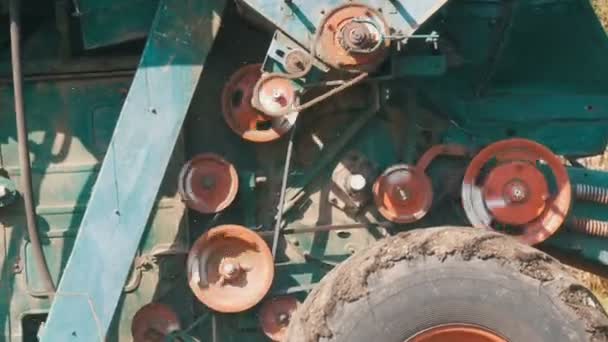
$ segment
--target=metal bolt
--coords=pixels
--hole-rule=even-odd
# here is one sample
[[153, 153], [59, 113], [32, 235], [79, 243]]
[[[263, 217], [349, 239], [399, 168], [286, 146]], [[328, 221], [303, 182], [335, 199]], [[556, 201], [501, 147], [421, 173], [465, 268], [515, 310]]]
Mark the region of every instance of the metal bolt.
[[360, 174], [354, 174], [349, 177], [349, 186], [352, 191], [357, 192], [361, 191], [366, 187], [367, 183], [367, 182], [364, 176]]
[[234, 276], [237, 272], [238, 270], [237, 266], [232, 263], [225, 263], [223, 267], [223, 271], [226, 275], [230, 276]]
[[399, 187], [398, 186], [397, 190], [401, 200], [406, 201], [409, 199], [409, 196], [407, 192], [403, 188]]
[[520, 181], [513, 181], [507, 185], [506, 197], [509, 201], [517, 203], [520, 202], [525, 201], [528, 195], [526, 185]]
[[266, 176], [256, 176], [255, 179], [255, 183], [258, 184], [262, 183], [266, 183], [268, 180]]
[[289, 323], [290, 319], [290, 315], [287, 313], [280, 313], [277, 318], [278, 323], [284, 326], [287, 326]]

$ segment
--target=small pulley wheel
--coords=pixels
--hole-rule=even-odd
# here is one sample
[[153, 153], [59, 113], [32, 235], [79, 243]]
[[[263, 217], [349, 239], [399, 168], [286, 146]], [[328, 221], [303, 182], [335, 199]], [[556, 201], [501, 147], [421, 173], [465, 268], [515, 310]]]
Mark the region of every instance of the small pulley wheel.
[[[466, 171], [463, 182], [462, 193], [463, 204], [467, 217], [473, 226], [498, 230], [498, 226], [506, 226], [512, 229], [515, 236], [523, 243], [534, 245], [544, 241], [556, 232], [563, 223], [570, 209], [571, 197], [571, 185], [566, 168], [558, 157], [547, 148], [533, 141], [516, 138], [502, 141], [489, 145], [474, 157]], [[548, 179], [549, 170], [552, 175], [553, 183]], [[552, 194], [550, 183], [555, 186]]]
[[238, 176], [235, 166], [218, 155], [211, 153], [206, 153], [195, 157], [185, 164], [180, 173], [178, 188], [182, 198], [188, 207], [201, 213], [206, 214], [217, 213], [227, 208], [234, 200], [237, 194], [239, 185]]
[[[224, 118], [227, 124], [233, 131], [244, 139], [253, 142], [261, 143], [273, 141], [278, 139], [292, 128], [297, 115], [293, 114], [282, 117], [274, 118], [266, 115], [262, 112], [253, 107], [252, 102], [255, 87], [257, 83], [262, 77], [261, 64], [245, 65], [235, 72], [230, 78], [224, 87], [222, 94], [222, 110]], [[292, 96], [286, 93], [282, 93], [278, 96], [284, 97], [283, 102], [287, 101], [287, 96]]]
[[389, 167], [376, 181], [373, 188], [375, 203], [381, 215], [390, 221], [398, 223], [409, 223], [414, 222], [424, 217], [429, 210], [431, 206], [433, 198], [432, 186], [430, 180], [426, 174], [416, 167], [404, 164]]
[[275, 118], [279, 118], [293, 113], [295, 106], [298, 102], [298, 96], [293, 83], [290, 79], [280, 74], [268, 74], [261, 77], [255, 86], [253, 100], [253, 106], [258, 109], [266, 115]]
[[270, 289], [274, 275], [274, 262], [271, 252], [266, 243], [259, 235], [244, 227], [236, 225], [223, 225], [211, 229], [196, 241], [189, 253], [187, 263], [189, 284], [196, 297], [204, 304], [216, 311], [224, 313], [235, 313], [248, 310], [260, 302]]
[[291, 318], [297, 309], [300, 303], [295, 297], [289, 296], [283, 296], [281, 297], [277, 297], [267, 300], [262, 306], [259, 313], [260, 324], [265, 335], [273, 341], [280, 342], [284, 340]]
[[139, 309], [132, 320], [131, 329], [134, 342], [160, 342], [165, 341], [165, 338], [173, 332], [181, 329], [179, 320], [177, 315], [171, 308], [166, 305], [158, 303], [150, 303]]
[[361, 4], [347, 4], [334, 9], [326, 16], [320, 28], [316, 42], [316, 54], [326, 63], [339, 70], [372, 72], [386, 58], [391, 41], [385, 38], [388, 34], [388, 25], [381, 14], [376, 10]]

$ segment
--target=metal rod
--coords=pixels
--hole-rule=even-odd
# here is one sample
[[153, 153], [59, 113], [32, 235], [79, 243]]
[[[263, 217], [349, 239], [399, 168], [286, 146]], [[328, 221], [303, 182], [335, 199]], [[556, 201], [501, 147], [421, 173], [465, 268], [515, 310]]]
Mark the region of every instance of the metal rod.
[[283, 216], [285, 205], [285, 199], [288, 177], [290, 169], [291, 158], [293, 149], [296, 126], [294, 123], [289, 139], [287, 149], [282, 181], [277, 214], [274, 232], [272, 248], [272, 253], [273, 257], [276, 257], [276, 254]]
[[28, 143], [27, 128], [24, 106], [23, 91], [23, 76], [21, 68], [20, 33], [20, 25], [19, 0], [10, 0], [9, 6], [10, 26], [11, 54], [14, 94], [15, 110], [17, 127], [18, 143], [18, 150], [21, 172], [21, 179], [28, 233], [32, 249], [33, 260], [40, 275], [41, 282], [47, 296], [54, 294], [55, 288], [44, 256], [39, 238], [33, 199], [32, 182]]

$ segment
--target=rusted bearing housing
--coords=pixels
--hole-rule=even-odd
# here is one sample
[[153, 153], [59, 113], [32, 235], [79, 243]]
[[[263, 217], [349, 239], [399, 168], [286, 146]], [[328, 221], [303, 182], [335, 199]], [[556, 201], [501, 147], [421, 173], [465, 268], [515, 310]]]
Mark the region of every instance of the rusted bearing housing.
[[239, 186], [238, 175], [235, 166], [220, 156], [212, 153], [207, 153], [196, 156], [184, 165], [180, 173], [178, 187], [179, 192], [182, 198], [188, 207], [201, 213], [206, 214], [217, 213], [227, 208], [234, 200], [237, 194]]
[[[497, 142], [486, 147], [478, 155], [474, 157], [466, 171], [463, 182], [462, 191], [463, 205], [467, 216], [472, 225], [476, 227], [499, 230], [500, 226], [506, 226], [521, 242], [532, 245], [542, 242], [555, 233], [563, 223], [570, 208], [572, 190], [566, 168], [558, 157], [547, 148], [533, 141], [517, 138]], [[553, 179], [548, 179], [543, 169], [551, 172]], [[550, 193], [551, 183], [554, 183], [554, 192]]]
[[223, 225], [211, 229], [203, 235], [197, 239], [189, 253], [187, 263], [189, 284], [196, 297], [204, 304], [216, 311], [226, 313], [235, 313], [247, 310], [259, 303], [270, 289], [274, 275], [274, 262], [271, 252], [266, 243], [259, 235], [244, 227], [236, 225]]

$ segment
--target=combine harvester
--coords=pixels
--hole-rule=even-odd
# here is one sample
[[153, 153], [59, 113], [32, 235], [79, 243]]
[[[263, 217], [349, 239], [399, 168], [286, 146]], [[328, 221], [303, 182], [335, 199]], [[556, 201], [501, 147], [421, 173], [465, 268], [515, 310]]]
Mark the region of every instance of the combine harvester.
[[0, 307], [1, 341], [84, 342], [108, 341], [293, 342], [565, 342], [608, 341], [608, 318], [595, 296], [574, 278], [564, 263], [598, 274], [608, 274], [608, 173], [589, 170], [576, 160], [604, 152], [608, 137], [608, 40], [587, 0], [70, 0], [7, 0], [0, 2], [6, 31], [2, 38], [0, 102], [0, 196], [1, 250]]

